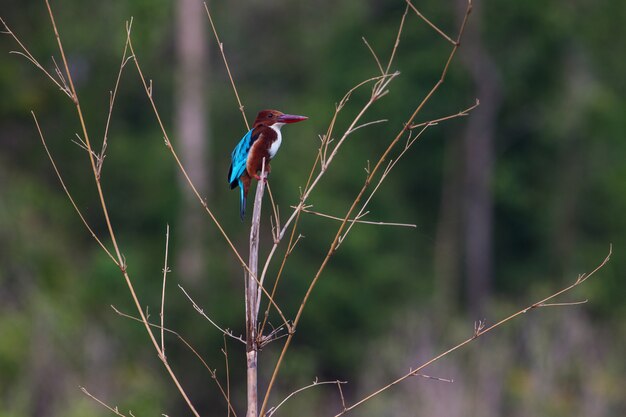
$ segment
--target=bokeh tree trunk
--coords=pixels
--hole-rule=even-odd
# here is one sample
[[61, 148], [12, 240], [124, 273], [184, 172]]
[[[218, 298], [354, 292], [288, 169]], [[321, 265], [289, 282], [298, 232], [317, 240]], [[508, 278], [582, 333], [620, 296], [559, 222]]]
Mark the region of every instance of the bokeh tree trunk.
[[[482, 314], [492, 289], [493, 261], [493, 244], [492, 240], [493, 220], [493, 200], [491, 186], [493, 171], [493, 153], [496, 122], [501, 102], [500, 77], [494, 61], [487, 50], [480, 33], [483, 2], [478, 1], [474, 6], [472, 17], [472, 24], [467, 27], [463, 46], [460, 50], [461, 60], [469, 72], [475, 87], [476, 94], [481, 104], [468, 119], [468, 123], [464, 134], [465, 152], [464, 164], [465, 168], [465, 189], [463, 195], [465, 260], [466, 294], [470, 311], [476, 317]], [[460, 0], [458, 10], [466, 8], [466, 0]]]
[[[176, 27], [175, 31], [177, 63], [176, 67], [175, 110], [175, 129], [182, 162], [195, 185], [201, 194], [208, 197], [210, 193], [210, 182], [209, 159], [210, 140], [208, 132], [206, 90], [206, 82], [208, 74], [208, 45], [206, 33], [206, 16], [201, 2], [194, 0], [177, 0], [176, 5]], [[181, 276], [189, 282], [198, 282], [205, 269], [206, 249], [206, 225], [203, 221], [203, 214], [182, 174], [178, 178], [183, 197], [183, 202], [180, 212], [177, 235], [178, 249], [176, 267]]]

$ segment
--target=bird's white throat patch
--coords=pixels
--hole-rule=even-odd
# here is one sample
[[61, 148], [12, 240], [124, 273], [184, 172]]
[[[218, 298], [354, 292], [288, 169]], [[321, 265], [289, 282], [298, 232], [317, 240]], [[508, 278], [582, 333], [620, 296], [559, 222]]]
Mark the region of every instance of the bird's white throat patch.
[[282, 141], [281, 127], [285, 124], [283, 123], [276, 123], [271, 126], [270, 127], [276, 132], [277, 136], [270, 146], [269, 150], [269, 154], [271, 160], [276, 154], [281, 145]]

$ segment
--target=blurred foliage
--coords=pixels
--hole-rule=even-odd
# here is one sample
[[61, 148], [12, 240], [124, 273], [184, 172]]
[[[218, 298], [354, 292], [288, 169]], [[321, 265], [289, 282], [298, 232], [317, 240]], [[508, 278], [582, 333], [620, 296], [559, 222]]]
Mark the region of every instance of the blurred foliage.
[[[476, 1], [482, 12], [479, 31], [499, 71], [504, 99], [495, 125], [494, 220], [495, 275], [492, 320], [542, 296], [600, 262], [612, 242], [616, 255], [598, 277], [570, 296], [591, 299], [576, 318], [553, 310], [538, 312], [531, 323], [481, 341], [480, 350], [499, 358], [492, 365], [509, 369], [493, 379], [506, 385], [500, 410], [535, 401], [537, 383], [561, 385], [563, 380], [582, 384], [607, 405], [594, 415], [623, 415], [626, 406], [613, 387], [624, 384], [625, 307], [620, 273], [626, 266], [621, 249], [626, 247], [626, 118], [625, 1], [511, 1]], [[118, 270], [89, 236], [64, 195], [44, 153], [29, 112], [35, 111], [65, 180], [99, 236], [106, 235], [85, 152], [71, 142], [79, 127], [71, 102], [23, 58], [7, 53], [17, 48], [9, 36], [0, 36], [0, 150], [0, 416], [76, 416], [107, 415], [75, 388], [83, 385], [98, 397], [138, 416], [187, 413], [140, 325], [114, 314], [109, 304], [133, 315], [134, 307]], [[352, 381], [344, 390], [351, 398], [401, 373], [418, 359], [427, 358], [472, 330], [463, 299], [452, 299], [451, 317], [436, 317], [433, 252], [445, 173], [446, 145], [461, 139], [466, 119], [457, 119], [430, 129], [397, 167], [370, 206], [372, 220], [416, 223], [417, 230], [357, 226], [328, 265], [310, 302], [282, 370], [277, 392], [287, 393], [317, 377]], [[297, 200], [335, 105], [351, 86], [377, 73], [375, 62], [360, 38], [364, 35], [383, 61], [390, 53], [405, 5], [400, 0], [289, 2], [285, 0], [210, 3], [249, 119], [262, 107], [309, 115], [310, 121], [284, 129], [286, 140], [273, 166], [271, 186], [283, 217]], [[171, 250], [175, 255], [181, 191], [177, 187], [177, 170], [165, 146], [132, 64], [125, 71], [115, 107], [103, 179], [112, 219], [141, 300], [157, 320], [166, 223], [172, 226]], [[143, 69], [154, 84], [154, 95], [168, 130], [172, 123], [174, 77], [173, 2], [138, 0], [96, 3], [67, 0], [52, 3], [92, 138], [100, 143], [125, 37], [124, 22], [133, 16], [133, 41]], [[310, 199], [316, 210], [342, 216], [363, 183], [364, 169], [383, 149], [422, 97], [437, 80], [450, 46], [410, 12], [394, 66], [401, 74], [366, 119], [389, 121], [355, 133]], [[200, 286], [177, 275], [174, 259], [167, 294], [166, 324], [190, 341], [225, 381], [221, 336], [194, 311], [176, 284], [191, 288], [193, 297], [215, 320], [238, 333], [243, 331], [242, 271], [208, 218], [211, 241], [205, 251], [212, 264]], [[247, 248], [247, 225], [239, 222], [237, 197], [225, 185], [230, 151], [245, 129], [218, 52], [212, 41], [207, 91], [211, 112], [211, 170], [217, 175], [208, 201], [238, 246]], [[292, 317], [336, 230], [336, 222], [303, 214], [300, 225], [304, 237], [288, 262], [277, 296], [287, 315]], [[45, 7], [40, 1], [4, 0], [1, 17], [48, 69], [53, 67], [49, 56], [59, 57]], [[169, 337], [168, 357], [204, 415], [225, 415], [226, 409], [209, 375], [175, 337]], [[474, 103], [475, 91], [469, 76], [457, 59], [445, 84], [420, 116], [420, 121], [454, 113]], [[586, 348], [577, 345], [562, 376], [542, 381], [542, 362], [560, 357], [555, 318], [568, 319], [601, 353], [584, 358]], [[283, 414], [329, 413], [340, 405], [333, 389], [324, 388], [293, 401]], [[577, 388], [536, 402], [527, 415], [571, 416]], [[415, 4], [431, 19], [451, 34], [457, 26], [456, 3], [427, 0]], [[244, 397], [242, 348], [229, 342], [234, 400], [240, 406]], [[356, 92], [342, 113], [336, 133], [347, 124], [366, 98], [366, 92]], [[465, 385], [472, 385], [472, 353], [466, 353], [450, 364], [451, 375], [469, 373]], [[277, 343], [261, 352], [261, 376], [267, 379], [280, 350]], [[524, 331], [536, 332], [537, 346], [526, 346]], [[264, 251], [271, 244], [269, 223], [264, 227]], [[400, 397], [388, 414], [403, 415]], [[389, 355], [394, 358], [393, 373], [383, 369]], [[587, 381], [580, 377], [592, 369], [595, 377]], [[540, 314], [552, 319], [542, 329]], [[529, 348], [521, 361], [511, 356]], [[413, 320], [415, 310], [430, 319]], [[418, 392], [426, 380], [409, 387]]]

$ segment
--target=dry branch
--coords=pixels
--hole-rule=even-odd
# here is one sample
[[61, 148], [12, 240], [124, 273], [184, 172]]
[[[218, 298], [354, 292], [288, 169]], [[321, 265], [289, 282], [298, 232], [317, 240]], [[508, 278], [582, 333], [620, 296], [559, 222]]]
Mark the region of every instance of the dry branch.
[[113, 407], [110, 406], [90, 393], [85, 387], [80, 387], [80, 390], [86, 395], [116, 415], [122, 417], [126, 417], [126, 415], [120, 412], [117, 406]]
[[267, 412], [263, 417], [272, 417], [281, 406], [287, 401], [291, 398], [299, 393], [308, 389], [314, 387], [321, 385], [326, 385], [330, 384], [337, 385], [341, 393], [341, 387], [340, 389], [341, 384], [346, 384], [346, 381], [332, 380], [334, 381], [323, 381], [319, 382], [316, 377], [313, 383], [298, 389], [292, 392], [283, 399], [279, 404], [274, 407], [270, 407]]
[[606, 265], [612, 254], [612, 246], [610, 246], [609, 251], [604, 260], [589, 273], [580, 275], [574, 283], [561, 289], [539, 301], [534, 303], [527, 307], [516, 312], [488, 327], [486, 327], [485, 321], [479, 321], [474, 324], [474, 330], [472, 336], [462, 342], [424, 363], [402, 376], [375, 391], [348, 407], [346, 407], [333, 417], [338, 417], [359, 406], [406, 379], [416, 375], [425, 368], [435, 362], [497, 328], [517, 317], [533, 309], [543, 307], [552, 306], [545, 303], [569, 291], [583, 283]]
[[[398, 223], [390, 222], [372, 221], [360, 220], [366, 215], [370, 212], [366, 212], [359, 215], [352, 219], [347, 220], [351, 223], [356, 223], [373, 225], [384, 226], [407, 227], [413, 228], [417, 228], [417, 224]], [[343, 221], [343, 218], [315, 211], [308, 209], [312, 206], [308, 206], [301, 209], [302, 212], [307, 213], [326, 218], [334, 220]], [[296, 208], [294, 205], [292, 208]]]
[[223, 43], [221, 42], [215, 26], [210, 12], [206, 2], [203, 2], [204, 6], [217, 43], [221, 53], [222, 58], [228, 74], [231, 84], [233, 90], [237, 100], [239, 107], [241, 113], [245, 123], [247, 130], [251, 130], [245, 114], [244, 107], [239, 96], [232, 74], [225, 55]]
[[[234, 417], [237, 417], [236, 413], [230, 401], [230, 390], [228, 386], [227, 391], [225, 391], [217, 376], [217, 370], [211, 368], [204, 359], [190, 343], [177, 332], [168, 328], [150, 322], [149, 325], [155, 328], [160, 329], [177, 337], [193, 354], [202, 364], [204, 368], [208, 371], [212, 378], [215, 382], [220, 392], [225, 400], [230, 411]], [[120, 316], [137, 322], [142, 323], [141, 319], [125, 313], [116, 308], [115, 306], [111, 305], [114, 312]], [[229, 376], [227, 373], [227, 384], [229, 384]]]
[[[268, 385], [261, 409], [261, 416], [265, 412], [274, 383], [286, 353], [292, 340], [296, 328], [301, 318], [308, 300], [322, 273], [341, 241], [341, 237], [353, 212], [356, 208], [372, 180], [392, 150], [403, 136], [405, 132], [425, 105], [444, 82], [451, 62], [456, 53], [466, 26], [467, 20], [471, 10], [471, 1], [468, 1], [466, 12], [460, 26], [458, 35], [442, 71], [439, 79], [415, 109], [400, 131], [391, 142], [369, 174], [362, 188], [347, 212], [324, 259], [315, 275], [311, 281], [292, 324], [292, 330], [285, 341]], [[359, 113], [331, 153], [330, 158], [331, 161], [342, 142], [346, 139], [347, 133], [356, 125], [358, 120], [373, 103], [385, 94], [387, 85], [394, 77], [387, 74], [387, 77], [383, 77], [376, 82], [370, 99]], [[300, 203], [290, 219], [304, 207], [306, 197], [318, 182], [325, 170], [323, 162], [320, 174], [311, 184], [301, 199]], [[401, 24], [397, 36], [399, 38], [404, 24]], [[329, 133], [325, 138], [327, 142], [331, 136]], [[394, 52], [391, 53], [390, 63], [394, 56]], [[397, 41], [393, 49], [397, 49]], [[321, 153], [318, 159], [323, 157]], [[331, 125], [335, 124], [333, 119]], [[346, 95], [345, 100], [350, 96]]]
[[[57, 68], [57, 75], [65, 87], [60, 87], [73, 101], [81, 127], [82, 139], [89, 158], [100, 205], [114, 253], [109, 252], [85, 221], [65, 185], [53, 159], [45, 144], [41, 130], [33, 113], [36, 125], [44, 146], [67, 195], [75, 209], [94, 238], [111, 258], [115, 264], [119, 267], [140, 317], [142, 322], [157, 353], [172, 380], [191, 411], [197, 417], [199, 416], [175, 374], [165, 358], [140, 303], [129, 275], [126, 268], [126, 262], [117, 241], [115, 231], [111, 222], [105, 196], [101, 184], [97, 159], [90, 140], [79, 98], [75, 87], [61, 39], [49, 1], [45, 0], [46, 6], [60, 55], [65, 75]], [[25, 52], [24, 54], [53, 81], [55, 85], [60, 86], [59, 82], [54, 79], [32, 56], [21, 42], [5, 24], [6, 30], [17, 42]], [[130, 28], [127, 29], [128, 40], [130, 35]]]
[[[177, 153], [174, 148], [161, 118], [160, 113], [152, 96], [152, 83], [147, 81], [142, 70], [133, 46], [131, 39], [129, 37], [129, 46], [137, 71], [142, 83], [152, 109], [163, 136], [166, 146], [170, 151], [178, 167], [198, 200], [215, 225], [216, 226], [241, 265], [249, 273], [251, 273], [250, 269], [215, 215], [208, 205], [205, 199], [201, 196], [179, 158]], [[289, 324], [280, 307], [275, 302], [271, 295], [267, 292], [263, 286], [258, 286], [261, 290], [268, 298], [270, 303], [278, 312], [285, 324]], [[258, 284], [259, 280], [256, 274], [251, 274]]]
[[[455, 41], [430, 21], [408, 0], [397, 31], [395, 41], [385, 68], [369, 43], [363, 38], [365, 44], [373, 56], [381, 75], [365, 80], [349, 90], [339, 102], [325, 134], [320, 136], [321, 143], [306, 184], [301, 193], [299, 202], [282, 225], [278, 210], [268, 185], [272, 209], [273, 244], [259, 276], [258, 271], [259, 232], [266, 175], [263, 168], [256, 190], [250, 235], [249, 262], [245, 262], [214, 214], [193, 184], [173, 147], [153, 98], [152, 81], [145, 79], [131, 42], [132, 19], [126, 26], [126, 42], [114, 89], [110, 93], [109, 106], [100, 154], [93, 149], [63, 47], [50, 5], [46, 0], [47, 7], [61, 57], [63, 72], [54, 61], [56, 77], [42, 66], [1, 19], [5, 32], [14, 38], [22, 50], [13, 52], [24, 57], [39, 69], [73, 101], [81, 126], [77, 144], [88, 152], [100, 204], [113, 250], [109, 251], [87, 223], [68, 190], [49, 150], [36, 117], [32, 114], [44, 147], [66, 194], [79, 216], [95, 240], [120, 269], [139, 315], [134, 317], [115, 310], [118, 314], [143, 323], [160, 359], [192, 413], [200, 417], [167, 361], [164, 344], [164, 332], [172, 333], [185, 343], [202, 362], [217, 384], [228, 405], [228, 414], [236, 415], [230, 400], [230, 375], [226, 336], [246, 343], [247, 367], [247, 417], [271, 417], [288, 400], [300, 392], [317, 385], [337, 384], [343, 408], [335, 417], [341, 416], [412, 376], [417, 376], [447, 382], [452, 381], [419, 373], [427, 366], [513, 319], [535, 308], [579, 305], [588, 301], [548, 303], [553, 299], [581, 284], [604, 266], [611, 256], [612, 247], [603, 262], [590, 273], [581, 275], [574, 283], [488, 327], [481, 320], [476, 323], [471, 337], [442, 353], [349, 406], [346, 405], [340, 381], [314, 382], [291, 393], [276, 406], [265, 411], [277, 376], [311, 294], [329, 261], [356, 223], [396, 226], [417, 227], [410, 224], [375, 222], [361, 220], [368, 213], [367, 206], [394, 166], [426, 129], [440, 122], [467, 115], [478, 103], [458, 113], [421, 123], [413, 123], [416, 117], [444, 82], [451, 62], [458, 49], [473, 4], [469, 1]], [[122, 72], [130, 59], [134, 61], [144, 89], [164, 137], [165, 143], [192, 190], [245, 270], [246, 338], [237, 337], [212, 321], [181, 287], [195, 309], [224, 334], [224, 353], [226, 365], [226, 391], [219, 382], [215, 370], [210, 368], [198, 353], [177, 333], [164, 327], [164, 315], [166, 280], [168, 271], [169, 225], [167, 226], [160, 315], [160, 325], [150, 323], [148, 314], [142, 308], [126, 269], [126, 262], [116, 239], [115, 230], [111, 222], [100, 179], [107, 146], [109, 127]], [[324, 176], [345, 141], [357, 130], [383, 121], [362, 122], [372, 105], [388, 93], [387, 88], [399, 73], [390, 71], [398, 48], [409, 9], [452, 45], [452, 49], [437, 81], [418, 105], [374, 165], [366, 169], [367, 176], [362, 187], [343, 218], [309, 210], [308, 198]], [[301, 213], [309, 213], [341, 222], [322, 262], [309, 284], [293, 321], [289, 322], [274, 299], [275, 293], [287, 259], [302, 236], [296, 232]], [[258, 408], [257, 368], [258, 350], [265, 344], [281, 337], [286, 339], [274, 368], [259, 413]], [[339, 114], [355, 90], [372, 84], [370, 97], [342, 134], [333, 138], [335, 123]], [[269, 265], [289, 227], [293, 228], [271, 293], [263, 287]], [[249, 129], [244, 109], [209, 9], [205, 2], [205, 8], [225, 65], [244, 121]], [[267, 336], [263, 334], [272, 306], [276, 309], [284, 323]], [[258, 325], [259, 307], [264, 293], [269, 300], [262, 325]], [[117, 415], [125, 417], [118, 409], [108, 406], [81, 387], [84, 393]], [[387, 159], [408, 132], [408, 136], [405, 146], [394, 159]], [[153, 328], [160, 328], [160, 346], [154, 333]], [[378, 174], [378, 179], [367, 197], [366, 192], [373, 184]], [[411, 132], [418, 128], [422, 128], [416, 135]], [[288, 333], [280, 334], [286, 328]]]
[[265, 159], [263, 159], [260, 180], [257, 182], [250, 233], [250, 238], [249, 265], [250, 273], [245, 273], [246, 335], [246, 347], [247, 389], [247, 417], [258, 417], [258, 386], [257, 365], [259, 345], [258, 330], [258, 315], [261, 292], [262, 282], [257, 282], [256, 278], [258, 270], [259, 237], [262, 203], [267, 175], [265, 171]]
[[240, 336], [235, 336], [230, 330], [222, 328], [211, 319], [204, 311], [193, 299], [181, 285], [178, 286], [192, 304], [193, 308], [208, 321], [212, 325], [217, 329], [225, 336], [227, 336], [245, 344], [247, 342]]
[[160, 317], [161, 323], [161, 353], [163, 357], [165, 357], [164, 336], [164, 313], [165, 297], [166, 283], [167, 273], [170, 272], [168, 265], [169, 241], [169, 223], [166, 228], [166, 239], [164, 259], [162, 292], [161, 305]]

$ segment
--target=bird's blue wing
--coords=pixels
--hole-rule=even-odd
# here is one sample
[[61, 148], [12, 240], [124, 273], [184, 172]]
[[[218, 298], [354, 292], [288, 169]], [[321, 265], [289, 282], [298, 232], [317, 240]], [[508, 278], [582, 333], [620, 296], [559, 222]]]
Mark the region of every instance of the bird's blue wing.
[[228, 176], [228, 182], [230, 183], [231, 189], [237, 187], [239, 177], [243, 174], [246, 168], [246, 165], [249, 152], [254, 141], [259, 135], [253, 135], [253, 130], [250, 130], [244, 135], [231, 154], [231, 164]]

